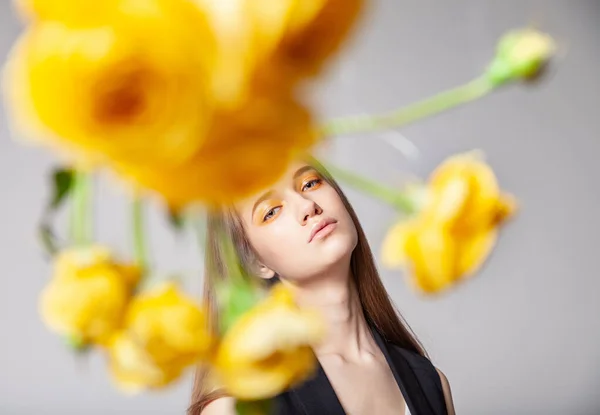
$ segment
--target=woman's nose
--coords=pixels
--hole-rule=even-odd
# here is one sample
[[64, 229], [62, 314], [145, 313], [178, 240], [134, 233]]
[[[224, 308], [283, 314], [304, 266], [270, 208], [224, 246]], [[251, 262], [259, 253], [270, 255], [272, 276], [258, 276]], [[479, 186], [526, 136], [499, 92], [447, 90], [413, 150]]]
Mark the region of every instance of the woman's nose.
[[300, 195], [296, 195], [294, 202], [297, 206], [297, 216], [300, 224], [305, 225], [312, 217], [320, 215], [323, 211], [321, 207], [314, 201], [304, 197]]

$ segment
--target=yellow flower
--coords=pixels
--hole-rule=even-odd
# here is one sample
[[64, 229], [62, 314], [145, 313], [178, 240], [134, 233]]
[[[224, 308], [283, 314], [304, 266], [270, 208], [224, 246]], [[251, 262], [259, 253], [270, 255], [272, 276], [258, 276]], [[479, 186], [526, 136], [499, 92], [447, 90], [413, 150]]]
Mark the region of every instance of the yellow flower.
[[177, 379], [185, 369], [207, 356], [212, 345], [212, 340], [208, 333], [205, 314], [196, 303], [181, 293], [174, 284], [166, 283], [139, 295], [133, 299], [125, 317], [122, 331], [113, 337], [108, 347], [111, 369], [114, 380], [124, 391], [135, 391], [163, 387]]
[[393, 268], [406, 267], [411, 275], [411, 283], [423, 292], [432, 293], [443, 291], [458, 281], [474, 274], [483, 264], [490, 254], [496, 242], [499, 226], [515, 213], [516, 203], [512, 196], [501, 192], [494, 173], [489, 166], [474, 153], [467, 153], [450, 157], [433, 172], [427, 187], [427, 197], [423, 207], [414, 217], [396, 224], [389, 232], [384, 241], [382, 249], [382, 259], [385, 265]]
[[116, 169], [124, 176], [131, 177], [133, 181], [162, 195], [172, 207], [176, 208], [191, 202], [198, 201], [210, 204], [229, 203], [250, 195], [277, 181], [291, 161], [309, 149], [317, 139], [308, 111], [287, 97], [254, 96], [247, 104], [235, 111], [222, 111], [217, 114], [208, 133], [205, 144], [189, 161], [180, 164], [164, 165], [159, 168], [130, 164], [117, 165]]
[[[39, 19], [32, 23], [15, 47], [8, 61], [3, 81], [7, 103], [17, 130], [23, 136], [53, 147], [84, 164], [95, 163], [115, 158], [124, 161], [157, 165], [185, 160], [202, 145], [212, 109], [207, 80], [214, 51], [214, 42], [205, 18], [198, 7], [188, 0], [113, 0], [109, 2], [82, 2], [53, 0], [24, 2]], [[74, 27], [72, 21], [82, 23]]]
[[55, 263], [53, 279], [41, 294], [40, 309], [43, 320], [53, 331], [82, 343], [104, 343], [112, 333], [119, 328], [133, 289], [140, 277], [140, 270], [134, 266], [115, 262], [107, 249], [97, 246], [87, 248], [73, 248], [60, 253]]
[[486, 74], [491, 81], [496, 84], [500, 84], [518, 78], [528, 80], [535, 78], [539, 75], [556, 50], [556, 46], [554, 40], [548, 35], [532, 29], [513, 30], [501, 38], [497, 48], [497, 53]]
[[226, 333], [218, 349], [213, 363], [221, 384], [232, 396], [244, 400], [257, 400], [271, 397], [291, 386], [306, 379], [315, 369], [316, 360], [311, 347], [322, 339], [324, 334], [324, 325], [319, 316], [310, 310], [302, 310], [295, 306], [291, 294], [280, 285], [274, 288], [268, 297], [240, 318]]
[[275, 2], [268, 0], [195, 0], [210, 17], [212, 27], [218, 41], [218, 57], [213, 80], [213, 91], [219, 102], [229, 107], [240, 103], [255, 91], [289, 89], [304, 77], [316, 75], [327, 61], [347, 38], [362, 8], [364, 0], [279, 0]]

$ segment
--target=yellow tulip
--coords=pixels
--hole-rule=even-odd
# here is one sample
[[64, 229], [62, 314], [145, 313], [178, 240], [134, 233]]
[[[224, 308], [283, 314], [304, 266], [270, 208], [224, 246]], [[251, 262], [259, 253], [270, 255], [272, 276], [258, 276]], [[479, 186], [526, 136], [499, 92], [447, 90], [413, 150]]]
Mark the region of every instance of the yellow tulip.
[[382, 247], [382, 260], [386, 266], [394, 268], [405, 267], [409, 273], [411, 284], [423, 292], [430, 293], [440, 292], [478, 271], [489, 256], [496, 242], [499, 228], [516, 211], [516, 203], [513, 197], [500, 191], [495, 174], [485, 162], [473, 152], [450, 157], [433, 172], [426, 190], [427, 196], [421, 210], [414, 216], [397, 224], [388, 232]]
[[310, 310], [303, 310], [295, 306], [291, 294], [280, 285], [274, 288], [268, 297], [240, 318], [225, 334], [217, 350], [213, 363], [220, 383], [232, 396], [244, 400], [258, 400], [271, 397], [309, 377], [315, 371], [316, 359], [311, 347], [323, 339], [324, 325], [319, 316]]
[[176, 165], [164, 165], [160, 168], [131, 164], [120, 164], [115, 167], [124, 176], [131, 177], [133, 181], [162, 195], [172, 207], [176, 208], [191, 202], [198, 201], [210, 204], [228, 203], [253, 194], [278, 180], [291, 161], [305, 152], [316, 142], [317, 138], [308, 111], [290, 99], [256, 96], [239, 110], [224, 112], [217, 114], [206, 139], [206, 143], [189, 161]]
[[205, 313], [195, 302], [180, 292], [174, 284], [165, 283], [135, 297], [132, 301], [125, 316], [122, 331], [113, 337], [108, 347], [111, 371], [115, 382], [125, 391], [135, 391], [163, 387], [176, 380], [184, 370], [207, 356], [211, 349], [212, 341], [208, 333]]
[[[102, 8], [103, 12], [91, 13], [91, 2], [55, 1], [26, 1], [41, 19], [31, 24], [10, 55], [3, 80], [7, 104], [19, 134], [37, 142], [50, 145], [83, 164], [96, 163], [115, 158], [125, 162], [146, 163], [155, 166], [185, 160], [202, 146], [212, 109], [211, 93], [207, 89], [214, 51], [214, 42], [205, 17], [197, 6], [187, 0], [114, 0], [109, 3], [119, 6], [114, 10], [105, 2], [94, 2], [93, 10]], [[64, 23], [61, 19], [83, 23], [77, 27]]]
[[76, 248], [67, 250], [59, 254], [54, 267], [54, 276], [42, 293], [40, 301], [40, 309], [43, 320], [50, 329], [79, 343], [104, 343], [120, 326], [133, 289], [140, 277], [140, 270], [135, 266], [115, 262], [108, 250], [102, 247], [93, 246], [89, 248]]

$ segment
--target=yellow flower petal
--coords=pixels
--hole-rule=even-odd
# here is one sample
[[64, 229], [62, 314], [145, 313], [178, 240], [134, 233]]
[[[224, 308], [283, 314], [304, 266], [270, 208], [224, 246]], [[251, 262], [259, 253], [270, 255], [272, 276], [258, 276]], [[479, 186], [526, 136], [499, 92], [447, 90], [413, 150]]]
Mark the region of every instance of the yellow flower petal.
[[363, 0], [279, 0], [275, 2], [264, 0], [195, 0], [210, 17], [212, 27], [217, 39], [219, 52], [213, 82], [213, 91], [218, 102], [229, 109], [238, 105], [255, 92], [291, 90], [300, 80], [317, 74], [328, 60], [346, 39], [362, 8]]
[[334, 55], [342, 44], [348, 40], [349, 35], [362, 11], [365, 2], [361, 0], [294, 0], [293, 9], [286, 30], [276, 48], [267, 61], [258, 69], [259, 85], [282, 85], [290, 80], [299, 81], [319, 74], [328, 60]]
[[124, 323], [124, 331], [141, 345], [157, 364], [183, 366], [190, 365], [205, 357], [209, 351], [212, 344], [212, 339], [207, 330], [207, 323], [204, 311], [192, 300], [179, 291], [175, 285], [169, 283], [157, 287], [134, 298], [129, 307]]
[[497, 239], [498, 231], [494, 228], [482, 231], [463, 239], [462, 237], [458, 242], [457, 271], [457, 275], [461, 278], [465, 278], [471, 276], [479, 270], [485, 262], [494, 248]]
[[398, 222], [389, 230], [384, 239], [382, 246], [382, 252], [381, 259], [384, 266], [391, 268], [396, 268], [403, 267], [406, 263], [407, 258], [406, 253], [406, 246], [409, 236], [414, 230], [414, 222], [408, 220], [404, 220]]
[[423, 227], [411, 237], [407, 243], [407, 253], [410, 258], [410, 262], [411, 282], [421, 290], [427, 293], [436, 293], [442, 291], [450, 286], [456, 278], [456, 244], [451, 235], [444, 231], [433, 227]]
[[109, 365], [112, 377], [117, 386], [126, 393], [137, 393], [149, 389], [158, 389], [167, 386], [179, 378], [183, 370], [183, 366], [175, 366], [161, 367], [154, 362], [149, 354], [144, 348], [137, 344], [136, 340], [122, 333], [113, 338], [108, 348], [110, 359]]
[[213, 340], [209, 333], [204, 311], [185, 295], [173, 283], [164, 283], [138, 295], [133, 299], [127, 311], [121, 331], [113, 337], [107, 347], [112, 376], [118, 387], [126, 391], [136, 392], [148, 389], [159, 389], [172, 384], [178, 380], [185, 371], [207, 357], [212, 347]]
[[69, 278], [80, 269], [90, 267], [101, 264], [113, 264], [113, 259], [111, 251], [107, 247], [98, 245], [94, 245], [85, 247], [68, 248], [60, 252], [54, 260], [55, 278]]
[[513, 195], [503, 194], [498, 201], [496, 207], [496, 211], [495, 218], [493, 222], [494, 225], [499, 225], [503, 223], [514, 215], [518, 208], [518, 204], [516, 199]]
[[230, 394], [238, 398], [251, 400], [271, 397], [300, 381], [305, 379], [314, 370], [316, 361], [311, 347], [324, 337], [324, 324], [318, 315], [308, 310], [301, 310], [291, 302], [291, 294], [280, 286], [274, 289], [270, 296], [239, 319], [225, 335], [216, 353], [214, 364], [221, 382]]
[[444, 222], [455, 221], [454, 227], [466, 227], [470, 229], [479, 225], [488, 226], [500, 195], [500, 190], [494, 173], [476, 152], [469, 152], [453, 156], [444, 161], [433, 173], [430, 180], [430, 190], [431, 198], [436, 201], [442, 208], [436, 208], [435, 204], [431, 209], [431, 214], [426, 207], [426, 210], [431, 216]]
[[283, 353], [273, 354], [264, 360], [247, 365], [240, 366], [236, 371], [226, 372], [224, 379], [227, 389], [239, 399], [250, 400], [266, 398], [275, 396], [289, 387], [306, 379], [316, 370], [316, 358], [311, 348], [303, 347], [294, 351], [293, 356]]
[[253, 194], [278, 180], [288, 167], [290, 162], [310, 149], [317, 139], [309, 114], [302, 106], [287, 99], [276, 99], [269, 97], [255, 97], [239, 110], [217, 115], [208, 134], [206, 143], [189, 161], [178, 165], [164, 165], [159, 169], [149, 165], [145, 166], [129, 164], [116, 165], [117, 170], [137, 183], [162, 195], [172, 207], [176, 207], [197, 201], [212, 204], [230, 203]]
[[118, 3], [123, 1], [119, 0], [85, 1], [70, 0], [15, 0], [18, 11], [29, 21], [42, 20], [55, 20], [73, 26], [79, 26], [79, 27], [104, 21], [113, 13], [117, 10]]
[[427, 216], [429, 220], [434, 220], [443, 224], [452, 222], [462, 213], [468, 201], [470, 187], [469, 182], [462, 177], [453, 177], [442, 184], [438, 183], [432, 183], [432, 188], [430, 192], [433, 196], [428, 199], [429, 205], [426, 206], [423, 214]]

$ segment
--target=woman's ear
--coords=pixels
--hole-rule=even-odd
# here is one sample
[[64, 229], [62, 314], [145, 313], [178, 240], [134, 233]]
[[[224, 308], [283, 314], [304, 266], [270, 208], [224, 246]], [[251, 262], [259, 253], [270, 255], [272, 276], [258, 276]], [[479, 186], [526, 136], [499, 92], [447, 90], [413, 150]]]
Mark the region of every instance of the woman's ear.
[[275, 271], [274, 271], [263, 264], [259, 264], [258, 269], [259, 276], [264, 279], [270, 280], [272, 278], [276, 275]]

